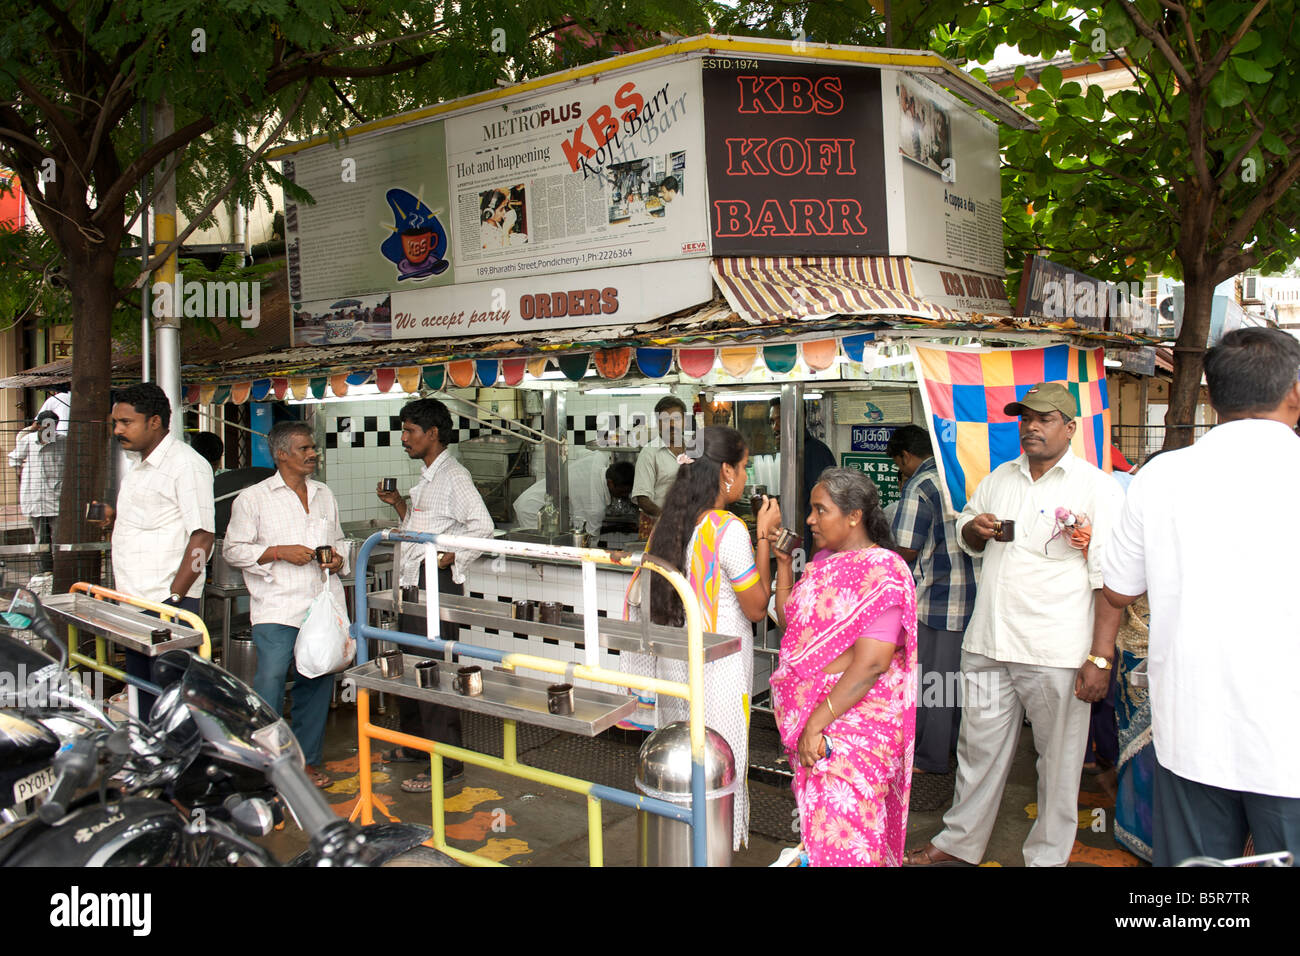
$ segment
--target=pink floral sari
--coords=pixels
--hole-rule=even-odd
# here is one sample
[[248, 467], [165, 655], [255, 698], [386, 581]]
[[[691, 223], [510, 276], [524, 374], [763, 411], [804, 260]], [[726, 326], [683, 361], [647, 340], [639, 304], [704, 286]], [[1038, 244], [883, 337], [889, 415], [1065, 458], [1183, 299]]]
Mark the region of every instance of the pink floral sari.
[[[804, 844], [813, 866], [900, 865], [904, 851], [914, 745], [917, 674], [915, 587], [910, 573], [901, 557], [882, 548], [837, 553], [809, 565], [785, 604], [786, 627], [781, 647], [780, 664], [770, 681], [779, 731], [795, 774], [793, 788], [798, 804]], [[900, 606], [905, 634], [888, 668], [858, 704], [832, 722], [825, 730], [833, 751], [810, 769], [798, 765], [798, 742], [811, 715], [843, 675], [825, 673], [823, 668], [853, 646], [883, 612]]]

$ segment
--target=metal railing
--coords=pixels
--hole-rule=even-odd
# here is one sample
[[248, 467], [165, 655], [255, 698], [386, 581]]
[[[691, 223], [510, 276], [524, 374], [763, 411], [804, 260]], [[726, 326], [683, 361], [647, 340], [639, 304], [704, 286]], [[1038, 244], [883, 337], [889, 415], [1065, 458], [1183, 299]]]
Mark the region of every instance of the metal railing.
[[369, 639], [396, 643], [427, 652], [450, 654], [498, 663], [507, 671], [522, 669], [664, 694], [689, 701], [692, 773], [690, 807], [519, 764], [516, 747], [517, 720], [503, 720], [503, 756], [499, 758], [373, 725], [369, 717], [369, 690], [357, 688], [360, 793], [352, 817], [367, 825], [373, 822], [374, 806], [370, 743], [374, 739], [429, 753], [434, 848], [470, 865], [501, 865], [446, 844], [442, 760], [448, 758], [587, 796], [591, 865], [604, 865], [600, 803], [606, 801], [686, 822], [692, 829], [692, 866], [707, 866], [705, 767], [705, 730], [703, 708], [703, 633], [701, 612], [686, 579], [676, 570], [659, 564], [643, 553], [615, 552], [500, 540], [386, 530], [370, 536], [362, 545], [356, 563], [358, 580], [363, 580], [372, 550], [382, 543], [423, 544], [428, 580], [435, 581], [439, 550], [469, 550], [492, 554], [583, 563], [585, 605], [595, 608], [595, 566], [599, 564], [646, 568], [666, 578], [682, 599], [686, 614], [688, 684], [618, 672], [597, 666], [599, 642], [594, 615], [587, 622], [586, 665], [441, 639], [437, 586], [426, 590], [427, 636], [369, 626], [367, 593], [363, 587], [355, 591], [355, 620], [350, 629], [357, 645], [357, 667], [366, 663]]
[[[1138, 467], [1149, 457], [1163, 447], [1168, 429], [1162, 425], [1113, 425], [1111, 439], [1133, 466]], [[1191, 429], [1194, 443], [1211, 429], [1212, 425], [1193, 425], [1185, 427]]]

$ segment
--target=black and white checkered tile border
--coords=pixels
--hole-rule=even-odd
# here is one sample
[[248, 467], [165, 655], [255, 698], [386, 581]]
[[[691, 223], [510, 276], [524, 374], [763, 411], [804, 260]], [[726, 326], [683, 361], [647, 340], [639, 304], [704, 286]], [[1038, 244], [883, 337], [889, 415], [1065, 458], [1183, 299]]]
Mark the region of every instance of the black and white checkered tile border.
[[[325, 441], [327, 450], [342, 448], [387, 447], [400, 445], [401, 419], [396, 415], [354, 415], [333, 417], [329, 420]], [[613, 441], [612, 436], [638, 427], [640, 416], [635, 413], [631, 416], [634, 421], [622, 428], [617, 414], [611, 413], [603, 416], [605, 427], [601, 427], [602, 416], [591, 414], [583, 416], [566, 416], [566, 429], [569, 442], [574, 445], [581, 445], [600, 440]], [[464, 417], [456, 416], [458, 440], [463, 441], [498, 433]], [[645, 425], [641, 423], [640, 428], [644, 431]], [[626, 444], [625, 440], [616, 443]]]

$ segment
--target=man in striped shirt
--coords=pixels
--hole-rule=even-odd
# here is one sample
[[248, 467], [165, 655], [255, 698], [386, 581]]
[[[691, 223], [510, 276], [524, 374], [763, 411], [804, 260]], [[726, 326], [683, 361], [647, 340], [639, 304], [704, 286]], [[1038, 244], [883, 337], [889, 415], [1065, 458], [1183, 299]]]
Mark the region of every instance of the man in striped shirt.
[[918, 629], [918, 658], [922, 676], [918, 699], [914, 767], [917, 772], [948, 773], [950, 753], [955, 752], [961, 711], [956, 698], [963, 635], [975, 604], [975, 578], [972, 559], [960, 549], [955, 529], [955, 516], [946, 516], [929, 434], [916, 424], [898, 427], [889, 441], [887, 452], [897, 465], [903, 492], [891, 528], [901, 555], [909, 562], [916, 580]]

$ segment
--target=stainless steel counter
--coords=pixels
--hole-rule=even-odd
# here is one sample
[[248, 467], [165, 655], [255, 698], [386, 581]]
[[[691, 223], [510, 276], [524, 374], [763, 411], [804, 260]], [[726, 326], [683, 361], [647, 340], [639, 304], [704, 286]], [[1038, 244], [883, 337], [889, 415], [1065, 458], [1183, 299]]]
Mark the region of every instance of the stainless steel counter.
[[[202, 642], [201, 632], [178, 622], [167, 622], [134, 608], [96, 599], [81, 593], [54, 594], [42, 599], [42, 605], [66, 619], [72, 625], [103, 637], [112, 642], [151, 657], [158, 656], [170, 650], [200, 646]], [[155, 644], [151, 641], [150, 632], [163, 627], [172, 633], [171, 639]]]
[[361, 688], [432, 702], [459, 709], [551, 728], [563, 732], [593, 737], [632, 714], [636, 706], [636, 697], [578, 686], [574, 687], [575, 708], [572, 715], [557, 715], [549, 713], [547, 687], [561, 681], [558, 676], [552, 681], [530, 678], [483, 667], [483, 694], [476, 696], [461, 695], [454, 690], [453, 683], [457, 665], [439, 660], [439, 685], [435, 688], [420, 688], [415, 683], [415, 664], [425, 658], [415, 655], [403, 654], [404, 674], [399, 678], [385, 678], [380, 675], [377, 661], [371, 661], [345, 672]]
[[[584, 618], [578, 614], [564, 614], [560, 625], [515, 619], [510, 616], [510, 606], [502, 602], [448, 594], [439, 594], [439, 618], [450, 623], [493, 629], [507, 633], [527, 634], [573, 643], [585, 643]], [[686, 629], [628, 622], [610, 618], [600, 618], [598, 624], [601, 646], [613, 650], [645, 653], [668, 659], [687, 660]], [[703, 638], [705, 661], [714, 661], [740, 651], [740, 641], [737, 637], [708, 633]], [[390, 612], [396, 611], [390, 590], [369, 593], [368, 602], [372, 609]], [[400, 612], [422, 618], [426, 616], [425, 592], [421, 591], [418, 603], [400, 602]]]

